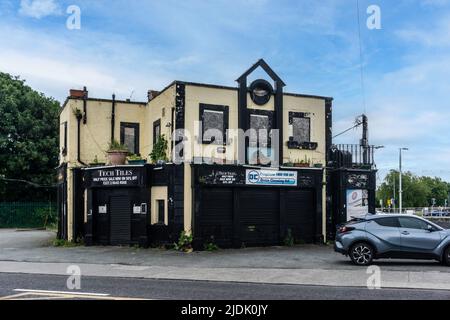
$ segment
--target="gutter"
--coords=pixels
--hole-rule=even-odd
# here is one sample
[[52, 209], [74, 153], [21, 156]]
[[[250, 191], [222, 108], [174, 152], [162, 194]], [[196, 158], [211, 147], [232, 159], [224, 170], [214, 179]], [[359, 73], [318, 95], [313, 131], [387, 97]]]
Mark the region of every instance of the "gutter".
[[85, 166], [87, 166], [87, 164], [82, 161], [81, 162], [80, 151], [80, 133], [81, 121], [83, 117], [84, 116], [80, 115], [78, 116], [77, 117], [77, 129], [78, 127], [77, 136], [77, 161], [81, 164]]
[[116, 97], [114, 93], [112, 96], [112, 103], [111, 120], [111, 143], [113, 143], [115, 134], [115, 115]]

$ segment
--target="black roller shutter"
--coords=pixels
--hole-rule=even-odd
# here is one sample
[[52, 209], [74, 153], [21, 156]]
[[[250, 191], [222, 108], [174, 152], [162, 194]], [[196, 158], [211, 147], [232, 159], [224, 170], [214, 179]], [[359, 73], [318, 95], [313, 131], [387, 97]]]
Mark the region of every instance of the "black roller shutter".
[[279, 189], [261, 189], [241, 189], [239, 196], [239, 213], [241, 225], [241, 240], [246, 246], [263, 245], [277, 245], [280, 243], [279, 234]]
[[217, 244], [223, 246], [231, 246], [231, 242], [233, 237], [233, 190], [228, 188], [205, 188], [202, 192], [202, 202], [200, 228], [201, 236], [204, 242], [212, 241]]
[[292, 229], [291, 230], [296, 242], [303, 242], [310, 243], [314, 242], [315, 234], [315, 199], [313, 190], [288, 190], [286, 196], [286, 201], [285, 205], [286, 211], [286, 222], [288, 229]]
[[131, 238], [131, 211], [130, 198], [127, 196], [113, 196], [110, 198], [111, 216], [111, 245], [125, 245], [130, 244]]

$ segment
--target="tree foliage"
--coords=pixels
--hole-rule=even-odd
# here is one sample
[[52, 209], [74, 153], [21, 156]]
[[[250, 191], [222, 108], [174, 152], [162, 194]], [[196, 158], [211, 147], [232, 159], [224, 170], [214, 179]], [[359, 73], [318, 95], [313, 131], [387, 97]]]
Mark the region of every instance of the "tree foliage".
[[[25, 81], [7, 74], [0, 72], [0, 177], [11, 179], [17, 179], [29, 181], [41, 185], [54, 185], [55, 169], [58, 164], [58, 147], [59, 125], [58, 117], [60, 105], [56, 100], [49, 98], [25, 85]], [[0, 201], [37, 200], [48, 199], [48, 190], [17, 182], [8, 182], [0, 179]]]
[[[447, 199], [449, 199], [450, 187], [450, 183], [444, 181], [440, 178], [436, 177], [433, 178], [424, 176], [420, 177], [415, 175], [410, 172], [407, 172], [402, 174], [403, 196], [403, 207], [427, 207], [432, 205], [432, 198], [436, 199], [436, 206], [444, 206]], [[398, 208], [398, 197], [399, 181], [399, 172], [392, 170], [386, 177], [384, 183], [377, 189], [377, 194], [378, 204], [382, 199], [384, 206], [387, 206], [387, 200], [394, 198], [394, 182], [395, 184], [395, 199], [397, 199], [397, 206]]]

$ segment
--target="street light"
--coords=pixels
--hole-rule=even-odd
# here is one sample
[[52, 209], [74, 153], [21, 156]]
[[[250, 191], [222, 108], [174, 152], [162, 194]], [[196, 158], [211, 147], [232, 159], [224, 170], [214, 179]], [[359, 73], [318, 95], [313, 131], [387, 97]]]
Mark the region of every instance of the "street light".
[[410, 149], [406, 148], [400, 148], [399, 151], [399, 212], [401, 215], [402, 211], [402, 195], [403, 191], [402, 186], [402, 151], [407, 151]]

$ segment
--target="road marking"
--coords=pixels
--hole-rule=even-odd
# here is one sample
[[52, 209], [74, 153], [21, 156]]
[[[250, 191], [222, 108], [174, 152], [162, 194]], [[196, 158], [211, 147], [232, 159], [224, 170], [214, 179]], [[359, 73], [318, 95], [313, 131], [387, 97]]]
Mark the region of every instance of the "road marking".
[[16, 289], [14, 291], [22, 293], [3, 297], [0, 297], [0, 300], [45, 300], [68, 299], [84, 299], [107, 300], [151, 300], [153, 299], [148, 299], [125, 297], [115, 297], [108, 294], [93, 293], [73, 292], [56, 291], [40, 290]]
[[16, 289], [13, 291], [20, 292], [30, 293], [47, 294], [65, 295], [76, 296], [84, 296], [103, 297], [107, 297], [111, 295], [109, 294], [94, 293], [74, 292], [55, 291], [39, 290], [20, 289]]

